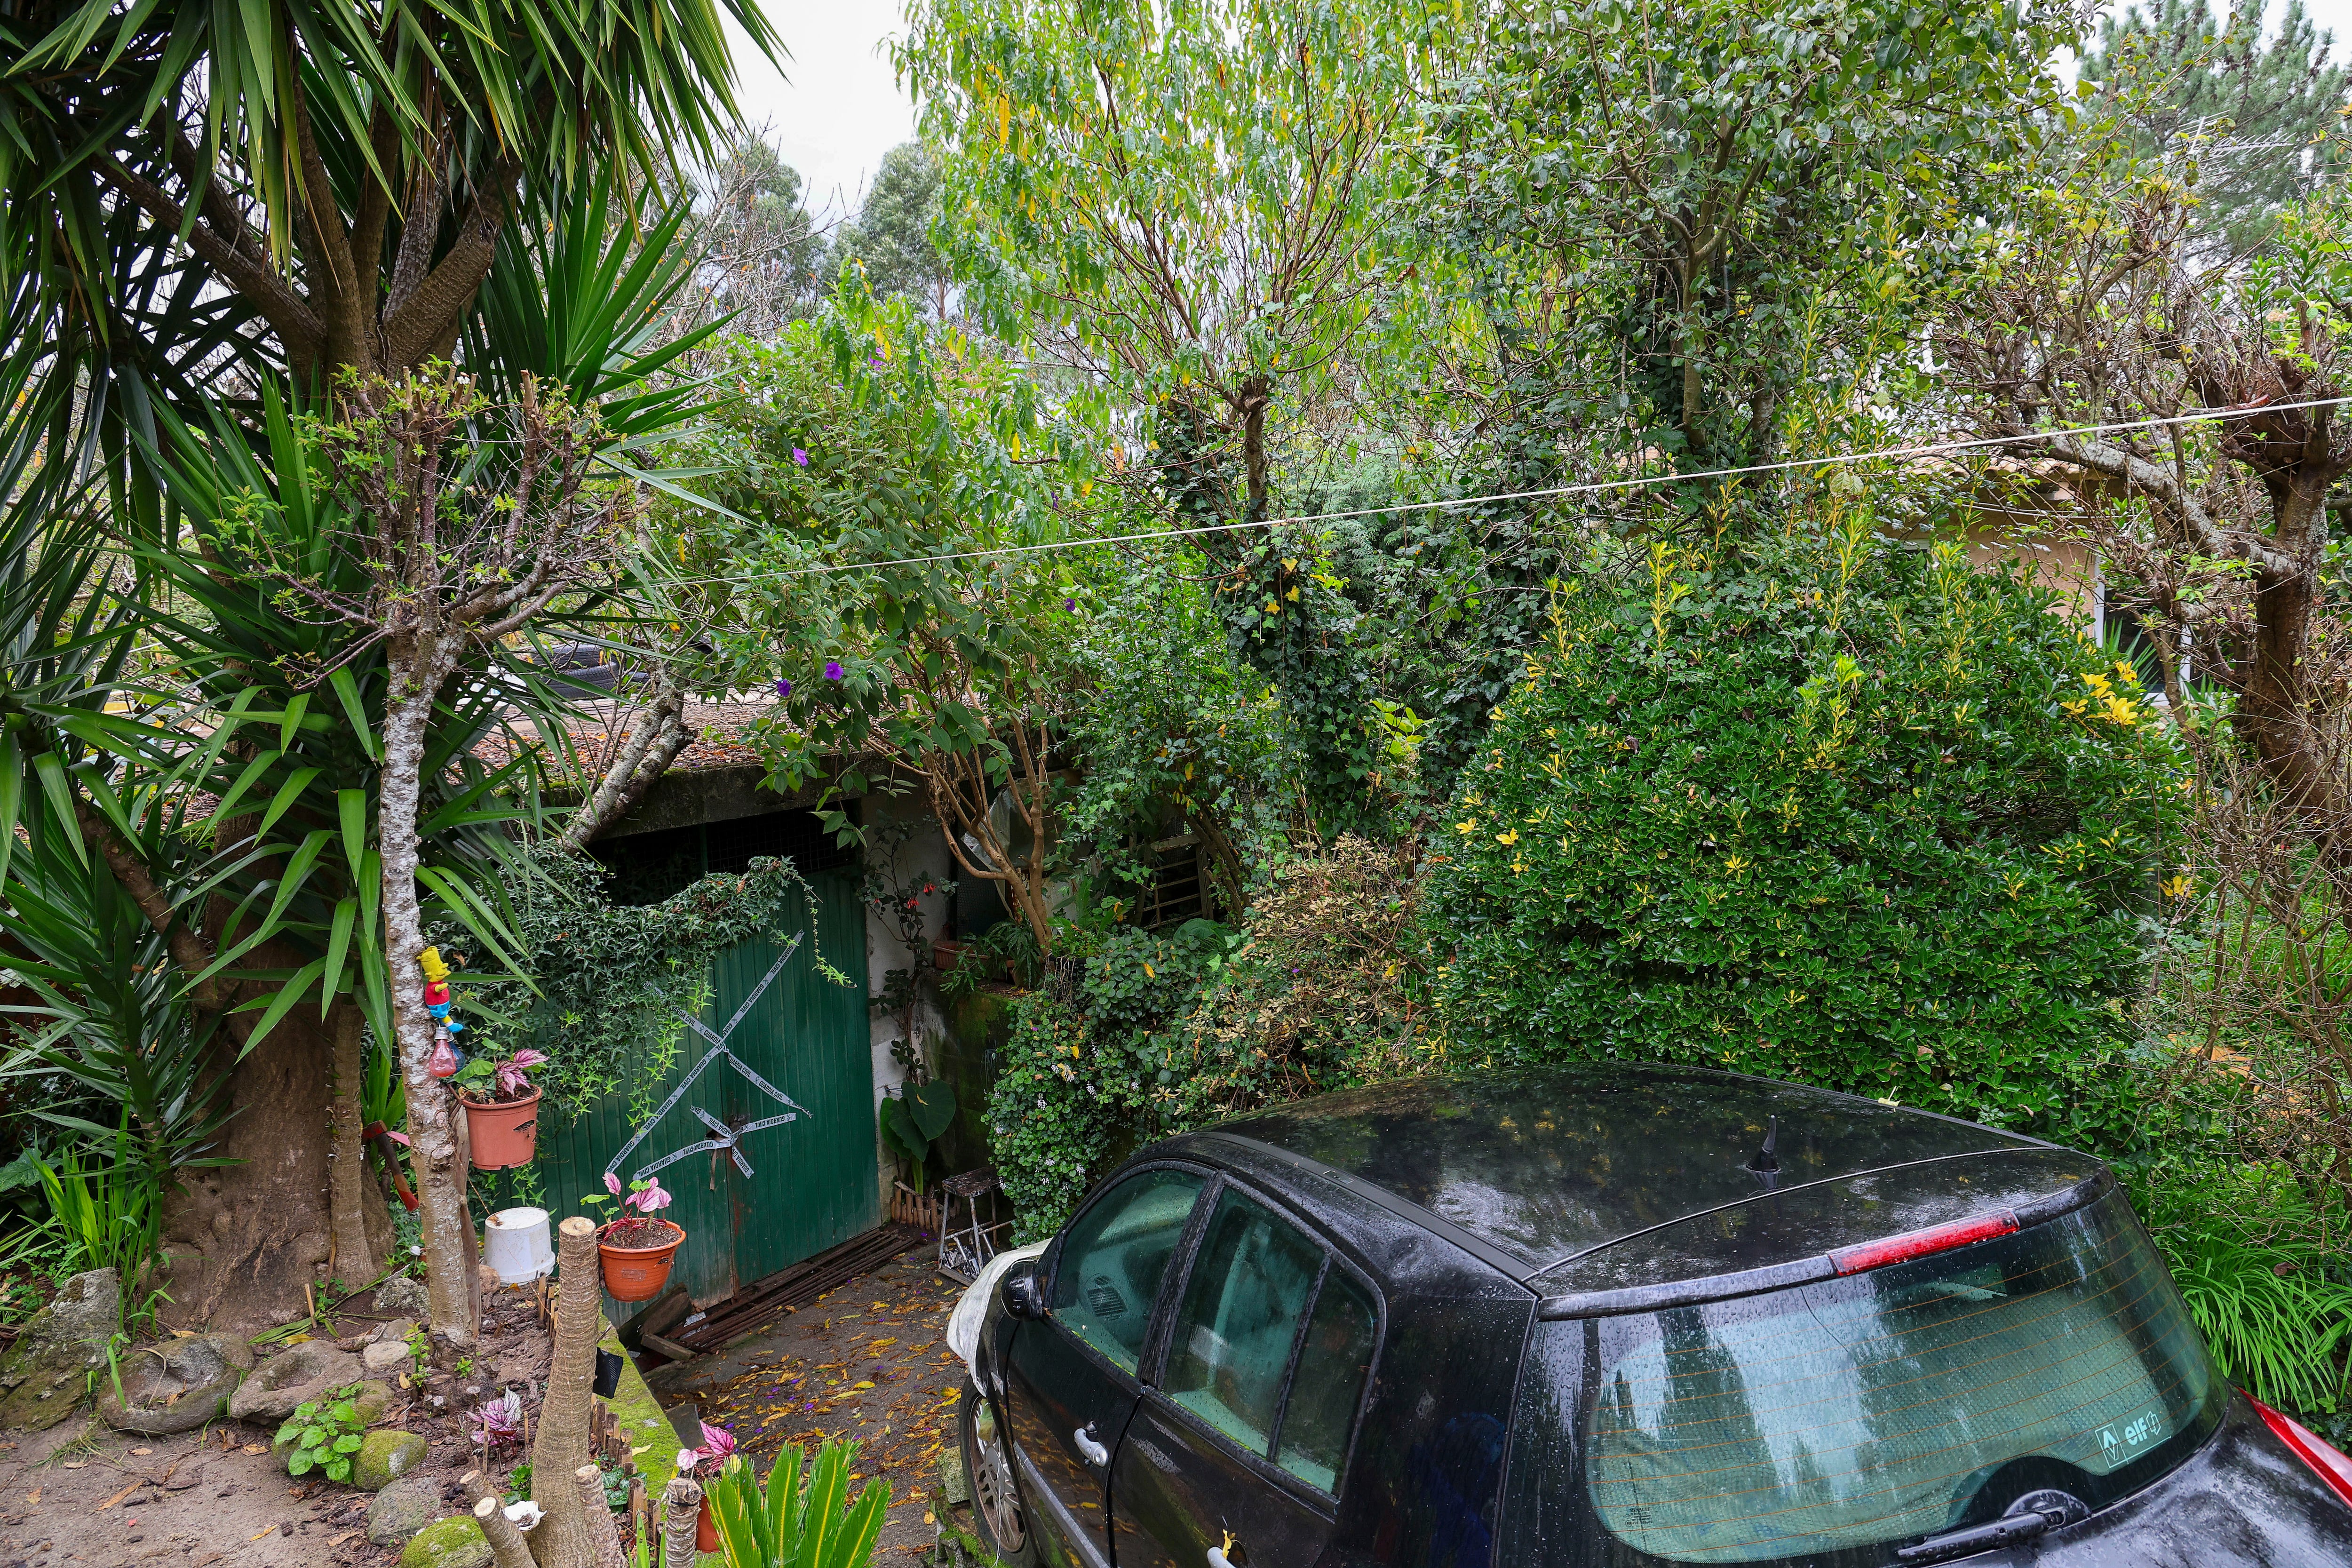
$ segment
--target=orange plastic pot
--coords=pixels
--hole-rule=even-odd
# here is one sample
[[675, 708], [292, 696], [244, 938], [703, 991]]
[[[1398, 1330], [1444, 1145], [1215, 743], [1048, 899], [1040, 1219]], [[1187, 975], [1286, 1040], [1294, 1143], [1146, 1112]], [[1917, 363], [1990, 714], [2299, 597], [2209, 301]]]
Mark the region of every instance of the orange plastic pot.
[[617, 1220], [599, 1229], [599, 1252], [605, 1291], [621, 1303], [650, 1300], [663, 1289], [672, 1268], [675, 1253], [687, 1236], [682, 1227], [667, 1221], [657, 1221], [672, 1233], [667, 1240], [647, 1247], [623, 1247], [611, 1244], [604, 1238]]
[[467, 1115], [472, 1164], [475, 1169], [498, 1170], [530, 1164], [535, 1156], [537, 1110], [542, 1092], [534, 1088], [524, 1099], [501, 1102], [479, 1102], [460, 1093], [459, 1099]]
[[719, 1540], [709, 1499], [707, 1493], [701, 1501], [697, 1526], [697, 1552], [706, 1553], [718, 1552], [719, 1546]]

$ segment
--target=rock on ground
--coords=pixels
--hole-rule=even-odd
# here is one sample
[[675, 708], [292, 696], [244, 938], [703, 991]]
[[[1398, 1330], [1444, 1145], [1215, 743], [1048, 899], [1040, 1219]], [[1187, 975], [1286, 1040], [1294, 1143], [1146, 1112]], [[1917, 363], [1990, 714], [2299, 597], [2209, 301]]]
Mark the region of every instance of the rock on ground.
[[349, 1484], [364, 1491], [377, 1491], [423, 1462], [426, 1456], [427, 1443], [422, 1436], [394, 1429], [381, 1429], [368, 1433], [355, 1456]]
[[444, 1519], [425, 1527], [404, 1548], [399, 1558], [400, 1568], [487, 1568], [492, 1560], [491, 1549], [478, 1522], [470, 1516]]
[[394, 1373], [405, 1366], [411, 1358], [406, 1343], [396, 1342], [379, 1342], [366, 1345], [361, 1353], [362, 1364], [369, 1374], [379, 1376]]
[[442, 1510], [442, 1489], [439, 1482], [425, 1475], [408, 1475], [394, 1479], [376, 1494], [367, 1509], [366, 1528], [368, 1540], [378, 1546], [401, 1547], [431, 1522]]
[[102, 1380], [98, 1404], [100, 1415], [116, 1429], [150, 1436], [172, 1435], [194, 1429], [220, 1418], [234, 1390], [253, 1363], [251, 1348], [236, 1335], [197, 1335], [135, 1347], [122, 1358], [119, 1396], [111, 1380]]
[[64, 1419], [80, 1403], [92, 1371], [104, 1365], [107, 1346], [120, 1321], [120, 1280], [115, 1269], [106, 1268], [76, 1275], [67, 1281], [55, 1299], [30, 1321], [0, 1365], [0, 1426], [43, 1430]]
[[421, 1319], [430, 1314], [429, 1292], [422, 1280], [405, 1274], [386, 1280], [375, 1289], [375, 1310], [387, 1314]]
[[227, 1411], [235, 1418], [257, 1422], [286, 1419], [301, 1404], [317, 1400], [333, 1389], [359, 1381], [362, 1369], [359, 1360], [323, 1341], [306, 1342], [263, 1363], [231, 1396]]

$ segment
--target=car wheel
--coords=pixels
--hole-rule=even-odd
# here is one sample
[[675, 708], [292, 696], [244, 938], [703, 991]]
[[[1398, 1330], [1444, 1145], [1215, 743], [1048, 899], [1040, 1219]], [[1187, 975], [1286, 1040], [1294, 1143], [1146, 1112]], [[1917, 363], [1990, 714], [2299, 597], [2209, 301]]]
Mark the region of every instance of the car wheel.
[[983, 1544], [1008, 1568], [1027, 1568], [1036, 1561], [1017, 1489], [1006, 1436], [999, 1427], [995, 1408], [971, 1379], [966, 1378], [959, 1402], [959, 1420], [963, 1464], [976, 1526]]

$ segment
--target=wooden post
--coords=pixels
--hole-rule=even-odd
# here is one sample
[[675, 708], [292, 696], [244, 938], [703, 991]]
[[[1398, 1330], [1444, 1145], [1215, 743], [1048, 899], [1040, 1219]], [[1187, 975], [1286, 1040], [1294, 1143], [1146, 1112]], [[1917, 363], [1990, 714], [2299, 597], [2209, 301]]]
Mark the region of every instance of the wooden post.
[[696, 1542], [703, 1489], [687, 1474], [675, 1475], [667, 1487], [663, 1501], [661, 1531], [662, 1539], [661, 1568], [694, 1568], [697, 1558]]
[[533, 1560], [524, 1537], [512, 1521], [506, 1518], [496, 1497], [485, 1495], [474, 1506], [475, 1517], [490, 1546], [495, 1568], [534, 1568]]

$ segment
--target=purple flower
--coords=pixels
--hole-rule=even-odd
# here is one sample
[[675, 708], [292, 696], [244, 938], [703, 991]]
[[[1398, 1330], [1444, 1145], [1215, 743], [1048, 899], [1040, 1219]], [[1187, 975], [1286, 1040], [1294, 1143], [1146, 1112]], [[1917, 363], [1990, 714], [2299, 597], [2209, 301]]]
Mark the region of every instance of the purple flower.
[[1075, 596], [1066, 596], [1065, 601], [1065, 611], [1074, 611], [1076, 607]]
[[774, 689], [780, 698], [789, 697], [793, 688], [793, 682], [788, 679], [779, 679], [773, 682]]
[[845, 677], [845, 672], [842, 665], [836, 660], [828, 660], [824, 668], [825, 679], [834, 681], [841, 681]]
[[808, 452], [803, 448], [796, 446], [792, 450], [792, 457], [794, 463], [798, 466], [804, 468], [808, 466], [810, 460]]

